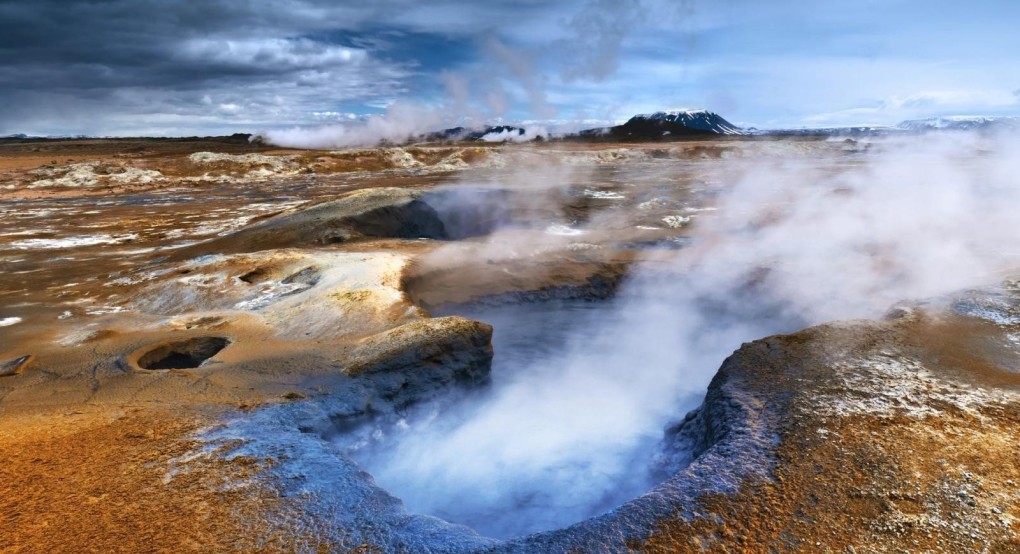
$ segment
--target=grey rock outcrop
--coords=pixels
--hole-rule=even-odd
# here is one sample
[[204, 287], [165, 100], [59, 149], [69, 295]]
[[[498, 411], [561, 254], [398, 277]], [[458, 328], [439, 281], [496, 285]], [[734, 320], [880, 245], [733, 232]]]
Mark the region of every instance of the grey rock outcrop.
[[228, 254], [294, 247], [313, 247], [346, 242], [364, 238], [423, 238], [446, 239], [447, 232], [437, 212], [422, 199], [424, 192], [398, 188], [373, 188], [352, 192], [339, 199], [271, 217], [232, 233], [179, 251], [174, 258], [184, 259], [204, 254]]

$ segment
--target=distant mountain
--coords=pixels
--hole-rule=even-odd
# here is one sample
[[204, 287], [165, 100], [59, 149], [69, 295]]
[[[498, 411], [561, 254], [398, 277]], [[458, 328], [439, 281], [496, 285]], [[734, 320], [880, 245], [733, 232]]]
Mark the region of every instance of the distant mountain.
[[671, 137], [682, 137], [720, 135], [743, 135], [743, 131], [717, 114], [706, 110], [675, 110], [636, 115], [623, 124], [612, 127], [586, 130], [579, 133], [580, 137], [592, 139], [643, 140], [667, 140]]
[[718, 135], [743, 135], [747, 133], [715, 113], [705, 110], [675, 110], [636, 115], [623, 124], [611, 127], [589, 129], [571, 134], [550, 134], [542, 128], [535, 128], [506, 125], [489, 126], [481, 128], [469, 128], [460, 126], [420, 135], [417, 140], [449, 142], [471, 141], [494, 142], [518, 142], [536, 140], [629, 140], [633, 141], [654, 140], [667, 140], [678, 137], [708, 137]]
[[772, 137], [840, 137], [847, 138], [874, 137], [949, 130], [987, 130], [1003, 128], [1020, 128], [1020, 117], [952, 116], [905, 121], [895, 126], [864, 126], [790, 129], [770, 129], [740, 128], [712, 111], [700, 109], [666, 111], [635, 115], [621, 125], [588, 129], [576, 133], [551, 135], [535, 133], [534, 129], [508, 125], [489, 126], [482, 128], [456, 127], [419, 136], [420, 141], [450, 141], [517, 142], [543, 139], [573, 141], [660, 141], [678, 138], [709, 138], [719, 136]]
[[464, 138], [471, 130], [461, 126], [459, 126], [438, 131], [427, 133], [420, 136], [420, 140], [431, 141], [457, 141], [464, 140]]
[[944, 116], [904, 121], [892, 127], [874, 126], [793, 129], [747, 130], [747, 134], [769, 136], [844, 137], [883, 136], [912, 133], [922, 133], [944, 131], [979, 131], [1006, 128], [1020, 129], [1020, 117], [1012, 116], [993, 117], [989, 116]]
[[1020, 117], [1012, 116], [995, 117], [991, 116], [946, 116], [942, 117], [933, 117], [924, 119], [903, 121], [895, 127], [903, 131], [922, 132], [948, 130], [957, 130], [961, 131], [972, 130], [987, 130], [997, 128], [1020, 127]]
[[742, 134], [742, 130], [715, 113], [707, 110], [679, 110], [637, 115], [633, 117], [621, 126], [625, 130], [640, 130], [646, 128], [652, 128], [661, 129], [667, 132], [702, 131], [726, 135], [737, 135]]
[[860, 126], [854, 127], [809, 128], [791, 129], [753, 130], [746, 134], [765, 136], [793, 136], [816, 137], [854, 137], [887, 135], [893, 133], [901, 132], [902, 130], [892, 127], [872, 126]]
[[237, 133], [227, 136], [180, 136], [170, 137], [148, 136], [100, 136], [78, 135], [52, 135], [40, 136], [20, 133], [0, 136], [0, 140], [21, 141], [52, 141], [85, 140], [125, 141], [146, 140], [165, 142], [186, 142], [199, 140], [222, 143], [249, 144], [247, 143], [264, 144], [262, 135], [254, 135], [247, 133]]
[[524, 140], [527, 133], [526, 128], [506, 125], [498, 125], [496, 126], [489, 126], [479, 129], [472, 129], [459, 126], [423, 135], [419, 139], [427, 141], [478, 141], [493, 142], [516, 141]]
[[466, 140], [470, 140], [492, 142], [497, 142], [521, 140], [526, 134], [526, 129], [521, 127], [502, 125], [488, 127], [482, 130], [473, 132], [468, 134]]

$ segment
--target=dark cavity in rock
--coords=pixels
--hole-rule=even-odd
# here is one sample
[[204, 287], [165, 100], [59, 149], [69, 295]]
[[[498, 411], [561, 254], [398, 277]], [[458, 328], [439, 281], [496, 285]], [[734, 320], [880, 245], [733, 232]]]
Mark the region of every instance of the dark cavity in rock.
[[17, 375], [22, 372], [32, 359], [32, 355], [26, 355], [15, 359], [0, 362], [0, 377]]
[[510, 208], [513, 204], [509, 191], [475, 188], [450, 188], [428, 191], [422, 198], [434, 211], [444, 228], [447, 239], [456, 240], [487, 235], [499, 228], [511, 224], [514, 218]]
[[270, 272], [267, 268], [259, 267], [247, 272], [239, 277], [238, 278], [245, 283], [254, 284], [268, 279]]
[[183, 340], [157, 346], [143, 355], [138, 360], [138, 366], [144, 369], [152, 370], [183, 369], [197, 368], [225, 348], [230, 343], [229, 339], [222, 337], [198, 337], [190, 339]]
[[448, 238], [443, 223], [434, 209], [428, 204], [420, 200], [415, 199], [405, 203], [391, 206], [384, 206], [363, 213], [350, 216], [347, 221], [352, 230], [363, 236], [372, 237], [386, 237], [411, 239], [422, 238], [444, 239]]

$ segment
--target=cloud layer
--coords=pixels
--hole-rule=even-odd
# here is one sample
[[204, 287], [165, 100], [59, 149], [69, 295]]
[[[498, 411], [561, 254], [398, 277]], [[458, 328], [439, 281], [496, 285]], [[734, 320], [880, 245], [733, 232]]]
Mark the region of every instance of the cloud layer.
[[1020, 37], [1012, 30], [1020, 5], [989, 0], [966, 3], [912, 0], [826, 4], [797, 0], [764, 3], [741, 0], [723, 2], [647, 0], [495, 1], [490, 2], [385, 0], [370, 3], [311, 0], [233, 2], [218, 0], [198, 3], [151, 0], [39, 0], [32, 2], [0, 1], [0, 134], [162, 134], [219, 133], [293, 127], [381, 112], [397, 101], [436, 108], [448, 119], [624, 119], [633, 113], [679, 106], [705, 106], [724, 113], [731, 120], [760, 127], [895, 122], [900, 119], [954, 113], [1015, 113], [1020, 105], [1020, 62], [1009, 53], [1020, 51]]

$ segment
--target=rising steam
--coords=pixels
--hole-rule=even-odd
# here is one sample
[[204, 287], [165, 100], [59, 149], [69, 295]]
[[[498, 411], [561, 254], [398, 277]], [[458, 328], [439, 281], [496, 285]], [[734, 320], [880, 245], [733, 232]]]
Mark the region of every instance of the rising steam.
[[[377, 430], [378, 447], [356, 453], [381, 484], [405, 500], [412, 510], [440, 515], [495, 536], [510, 536], [563, 526], [611, 507], [652, 486], [649, 464], [664, 425], [695, 406], [720, 362], [744, 341], [833, 319], [879, 316], [896, 301], [946, 293], [963, 286], [995, 282], [1003, 269], [1016, 267], [1020, 232], [1014, 218], [1020, 207], [1020, 164], [1010, 154], [1018, 143], [1015, 138], [943, 135], [888, 140], [842, 155], [821, 157], [799, 151], [796, 143], [774, 143], [773, 148], [791, 148], [780, 160], [762, 156], [718, 165], [726, 168], [712, 177], [718, 211], [696, 218], [694, 245], [678, 254], [668, 272], [638, 273], [618, 298], [596, 314], [577, 310], [568, 316], [516, 319], [527, 311], [491, 313], [498, 333], [520, 336], [522, 326], [550, 324], [561, 331], [555, 350], [538, 356], [517, 356], [517, 368], [496, 362], [496, 383], [489, 396], [439, 412], [434, 409], [404, 420], [398, 428]], [[675, 177], [675, 164], [664, 164], [663, 175]]]
[[445, 118], [441, 111], [406, 102], [401, 102], [390, 106], [384, 115], [370, 116], [358, 121], [328, 125], [263, 131], [257, 135], [268, 143], [283, 147], [316, 149], [373, 146], [382, 142], [403, 143], [440, 127]]

